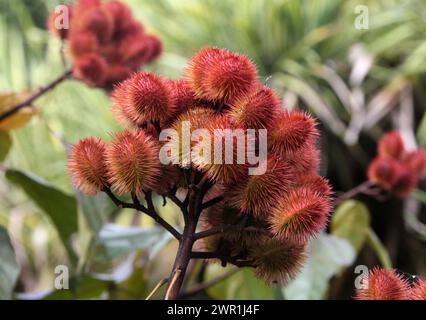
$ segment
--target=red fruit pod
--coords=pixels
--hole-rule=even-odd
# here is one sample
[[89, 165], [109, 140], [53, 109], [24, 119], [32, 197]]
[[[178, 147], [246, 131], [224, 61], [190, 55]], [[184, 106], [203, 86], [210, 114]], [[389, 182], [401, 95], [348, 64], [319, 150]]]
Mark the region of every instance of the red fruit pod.
[[279, 112], [281, 103], [280, 100], [274, 92], [268, 87], [259, 85], [257, 89], [250, 92], [245, 95], [240, 97], [231, 103], [231, 108], [228, 114], [236, 124], [236, 126], [248, 129], [258, 129], [271, 127]]
[[276, 204], [284, 195], [289, 189], [294, 178], [291, 168], [287, 162], [270, 155], [267, 160], [267, 169], [265, 173], [261, 175], [246, 175], [244, 179], [239, 180], [235, 185], [229, 186], [226, 195], [227, 204], [240, 210], [240, 212], [252, 214], [256, 217], [264, 217], [270, 213]]
[[367, 173], [369, 181], [370, 181], [386, 190], [390, 190], [394, 186], [400, 172], [401, 166], [392, 158], [385, 158], [378, 156], [369, 165]]
[[104, 43], [109, 41], [113, 35], [114, 29], [114, 19], [110, 12], [104, 7], [101, 6], [89, 9], [88, 9], [77, 19], [79, 20], [77, 30], [80, 31], [92, 32], [96, 36], [100, 43]]
[[189, 86], [185, 79], [180, 79], [176, 80], [167, 80], [172, 93], [176, 105], [175, 116], [183, 113], [190, 109], [191, 109], [197, 106], [198, 102], [195, 97], [194, 93]]
[[316, 174], [309, 173], [303, 174], [296, 176], [292, 184], [292, 188], [300, 188], [304, 187], [313, 190], [322, 196], [327, 197], [331, 196], [334, 193], [331, 191], [331, 187], [327, 179]]
[[161, 173], [159, 158], [159, 149], [156, 142], [142, 130], [134, 131], [127, 131], [116, 134], [112, 142], [107, 149], [107, 160], [111, 185], [118, 194], [133, 193], [140, 195], [145, 190], [151, 190], [155, 188], [159, 180]]
[[302, 111], [294, 111], [282, 110], [272, 126], [268, 131], [268, 146], [270, 150], [280, 156], [282, 156], [296, 151], [305, 145], [314, 143], [318, 133], [315, 120], [308, 114]]
[[113, 107], [113, 112], [119, 122], [123, 122], [123, 116], [129, 121], [137, 126], [140, 126], [150, 122], [163, 122], [167, 120], [170, 115], [174, 113], [175, 105], [171, 91], [167, 83], [163, 78], [152, 73], [138, 72], [117, 86], [112, 93]]
[[299, 242], [303, 242], [316, 235], [325, 227], [331, 208], [330, 198], [325, 197], [308, 187], [304, 187], [291, 190], [285, 197], [279, 201], [277, 206], [272, 213], [272, 215], [269, 219], [271, 226], [271, 231], [276, 238], [284, 240], [289, 239]]
[[417, 175], [422, 176], [424, 176], [426, 168], [426, 150], [424, 149], [420, 149], [406, 154], [402, 162], [405, 166], [414, 171]]
[[73, 7], [74, 12], [76, 17], [80, 17], [87, 11], [91, 9], [97, 8], [101, 6], [102, 2], [101, 0], [77, 0]]
[[400, 275], [395, 273], [395, 271], [376, 268], [368, 272], [368, 277], [364, 276], [361, 281], [362, 288], [356, 289], [356, 299], [361, 300], [408, 300], [410, 297], [410, 290], [408, 282]]
[[113, 0], [104, 4], [105, 9], [112, 15], [114, 22], [114, 33], [120, 33], [120, 32], [131, 24], [133, 19], [131, 9], [126, 5], [120, 1], [114, 0]]
[[399, 132], [395, 131], [392, 131], [385, 134], [380, 140], [378, 144], [378, 152], [379, 156], [386, 158], [392, 158], [396, 160], [400, 160], [404, 156], [405, 150], [404, 144], [401, 136]]
[[146, 35], [144, 41], [146, 42], [149, 49], [146, 58], [145, 62], [147, 63], [151, 63], [155, 61], [161, 54], [163, 50], [163, 45], [161, 41], [157, 36], [153, 35]]
[[93, 53], [97, 51], [99, 46], [98, 40], [94, 34], [89, 32], [71, 32], [69, 42], [69, 49], [72, 56], [76, 59], [85, 54], [89, 53]]
[[91, 86], [95, 86], [102, 87], [105, 83], [107, 75], [108, 69], [107, 63], [103, 57], [95, 53], [88, 53], [81, 56], [75, 61], [73, 68], [73, 75], [78, 79], [83, 81], [87, 84]]
[[110, 64], [108, 68], [107, 78], [106, 81], [106, 86], [109, 88], [113, 88], [113, 86], [124, 80], [132, 73], [131, 69], [121, 64], [115, 63], [117, 64]]
[[69, 34], [72, 16], [72, 7], [69, 5], [62, 5], [54, 9], [49, 15], [47, 19], [47, 27], [50, 32], [54, 35], [58, 36], [62, 39], [67, 39]]
[[426, 281], [422, 280], [423, 279], [418, 279], [417, 281], [411, 289], [411, 300], [426, 300]]
[[394, 185], [392, 187], [391, 191], [397, 198], [403, 199], [409, 196], [416, 186], [418, 182], [418, 177], [415, 172], [403, 166], [400, 166], [395, 181]]
[[320, 164], [320, 152], [318, 148], [312, 143], [307, 143], [293, 152], [285, 152], [281, 154], [280, 158], [288, 162], [294, 172], [299, 175], [308, 174], [315, 174], [318, 172]]
[[269, 238], [265, 236], [261, 236], [251, 248], [249, 248], [249, 256], [254, 262], [256, 276], [269, 284], [276, 283], [286, 284], [290, 279], [294, 278], [303, 265], [303, 264], [306, 259], [306, 244], [301, 244], [287, 239], [283, 241], [276, 239]]
[[104, 142], [99, 139], [93, 138], [85, 138], [72, 146], [68, 161], [68, 169], [74, 185], [84, 193], [91, 195], [94, 195], [105, 187], [109, 186], [108, 179], [106, 159], [106, 146]]

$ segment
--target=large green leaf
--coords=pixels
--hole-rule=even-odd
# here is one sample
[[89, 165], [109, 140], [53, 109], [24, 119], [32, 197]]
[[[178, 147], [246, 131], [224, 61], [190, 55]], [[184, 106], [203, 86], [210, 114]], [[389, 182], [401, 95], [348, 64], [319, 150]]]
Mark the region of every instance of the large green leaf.
[[294, 280], [289, 283], [283, 290], [285, 298], [292, 300], [317, 300], [323, 298], [328, 288], [329, 281], [331, 277], [340, 271], [342, 267], [348, 266], [352, 264], [355, 258], [355, 252], [349, 241], [335, 237], [334, 235], [322, 234], [319, 237], [311, 241], [309, 247], [308, 259], [301, 271]]
[[27, 173], [22, 172], [15, 170], [6, 170], [6, 178], [15, 185], [20, 187], [47, 215], [55, 226], [59, 235], [59, 236], [67, 249], [70, 259], [74, 261], [75, 257], [74, 253], [71, 247], [70, 240], [71, 235], [76, 232], [78, 228], [77, 219], [77, 204], [75, 198], [55, 188], [39, 178]]
[[[256, 299], [274, 299], [274, 289], [255, 277], [252, 269], [246, 268], [242, 268], [241, 270], [215, 285], [207, 289], [208, 294], [215, 299], [245, 300]], [[219, 276], [233, 267], [228, 267], [224, 268], [217, 264], [208, 265], [206, 276], [206, 281], [210, 281]]]
[[6, 157], [11, 147], [12, 143], [12, 141], [10, 135], [6, 132], [0, 130], [0, 162], [4, 160]]
[[339, 205], [332, 217], [331, 224], [332, 235], [349, 240], [356, 251], [360, 250], [364, 244], [370, 225], [370, 214], [368, 209], [362, 202], [353, 200], [348, 200]]
[[0, 299], [9, 299], [11, 296], [20, 272], [20, 268], [16, 260], [15, 254], [8, 235], [7, 230], [0, 225]]

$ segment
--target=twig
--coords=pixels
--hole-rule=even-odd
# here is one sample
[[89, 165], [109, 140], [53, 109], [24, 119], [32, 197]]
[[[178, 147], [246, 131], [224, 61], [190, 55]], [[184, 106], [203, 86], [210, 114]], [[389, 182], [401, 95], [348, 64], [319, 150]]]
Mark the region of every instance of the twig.
[[336, 206], [338, 205], [345, 200], [353, 198], [359, 194], [365, 194], [373, 197], [381, 201], [388, 199], [388, 195], [383, 195], [383, 190], [375, 185], [375, 184], [369, 181], [366, 181], [335, 198], [334, 205]]
[[218, 196], [214, 198], [213, 198], [208, 201], [204, 203], [203, 202], [202, 209], [203, 210], [220, 202], [225, 198], [222, 196]]
[[168, 279], [169, 278], [164, 278], [160, 280], [160, 281], [154, 288], [146, 298], [145, 300], [150, 300], [155, 293], [165, 284], [167, 283]]
[[18, 112], [21, 109], [32, 104], [32, 103], [44, 94], [49, 91], [56, 87], [56, 85], [57, 85], [63, 81], [71, 77], [72, 73], [72, 70], [66, 70], [64, 73], [54, 80], [45, 86], [40, 88], [36, 93], [32, 94], [32, 95], [22, 102], [12, 107], [7, 111], [0, 115], [0, 121], [2, 121]]
[[225, 272], [213, 279], [209, 281], [204, 283], [200, 283], [194, 286], [189, 290], [185, 292], [180, 295], [179, 296], [180, 299], [187, 298], [195, 295], [217, 284], [226, 279], [237, 272], [240, 269], [236, 267]]

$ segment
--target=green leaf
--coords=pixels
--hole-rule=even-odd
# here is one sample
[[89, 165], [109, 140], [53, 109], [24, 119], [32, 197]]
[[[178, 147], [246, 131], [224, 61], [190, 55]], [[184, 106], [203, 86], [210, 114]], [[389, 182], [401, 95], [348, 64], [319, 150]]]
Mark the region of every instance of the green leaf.
[[354, 248], [357, 252], [361, 249], [365, 242], [369, 227], [370, 227], [370, 214], [368, 209], [362, 202], [353, 200], [348, 200], [339, 205], [332, 217], [331, 224], [331, 230], [332, 234], [340, 238], [343, 238], [349, 240]]
[[15, 170], [6, 170], [6, 178], [15, 185], [20, 187], [40, 208], [49, 217], [56, 228], [58, 233], [68, 252], [70, 258], [74, 263], [75, 255], [71, 247], [70, 240], [71, 235], [76, 232], [78, 228], [77, 219], [77, 204], [75, 198], [60, 191], [39, 178], [27, 173], [22, 172]]
[[420, 122], [419, 126], [417, 130], [417, 138], [419, 142], [422, 146], [426, 146], [426, 114], [424, 114]]
[[7, 132], [1, 131], [0, 132], [0, 162], [5, 160], [6, 157], [11, 147], [12, 143], [11, 137], [10, 136]]
[[[242, 268], [242, 269], [215, 285], [207, 289], [208, 294], [215, 299], [245, 300], [256, 299], [274, 299], [274, 289], [255, 277], [252, 269], [246, 268]], [[224, 268], [217, 264], [212, 264], [208, 266], [206, 277], [206, 282], [210, 281], [234, 267], [228, 267]]]
[[16, 260], [15, 254], [8, 234], [6, 229], [0, 226], [0, 299], [9, 299], [11, 296], [13, 291], [20, 272], [20, 268]]
[[352, 264], [356, 257], [355, 252], [349, 241], [335, 237], [334, 235], [322, 234], [317, 238], [312, 240], [309, 245], [308, 259], [301, 271], [287, 286], [283, 288], [284, 295], [287, 299], [294, 300], [318, 300], [324, 298], [327, 291], [330, 279], [341, 270], [342, 267], [346, 267]]

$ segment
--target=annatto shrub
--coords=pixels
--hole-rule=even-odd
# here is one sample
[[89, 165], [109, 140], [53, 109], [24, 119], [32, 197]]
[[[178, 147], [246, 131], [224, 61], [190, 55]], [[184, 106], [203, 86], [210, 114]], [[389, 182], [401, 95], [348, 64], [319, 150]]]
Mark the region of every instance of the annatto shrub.
[[[100, 87], [109, 90], [117, 83], [124, 80], [143, 65], [153, 62], [162, 52], [162, 43], [157, 37], [146, 33], [142, 24], [135, 20], [129, 7], [121, 2], [116, 0], [104, 2], [100, 0], [77, 0], [74, 6], [69, 5], [61, 12], [52, 12], [48, 18], [47, 25], [52, 34], [56, 35], [67, 42], [67, 50], [73, 61], [73, 76], [91, 86]], [[64, 19], [68, 19], [68, 29], [64, 23]]]
[[[331, 208], [331, 191], [327, 180], [318, 175], [319, 153], [316, 142], [319, 135], [314, 118], [302, 111], [290, 111], [281, 108], [280, 100], [273, 90], [259, 83], [256, 67], [247, 57], [224, 49], [208, 47], [203, 49], [193, 56], [188, 65], [184, 79], [172, 80], [146, 72], [137, 73], [118, 85], [112, 93], [114, 117], [125, 127], [124, 131], [114, 135], [110, 144], [94, 138], [83, 139], [73, 146], [69, 159], [69, 171], [76, 187], [85, 193], [106, 192], [118, 206], [137, 209], [151, 216], [179, 240], [179, 248], [166, 293], [166, 299], [177, 298], [189, 260], [198, 258], [254, 268], [256, 275], [267, 282], [285, 282], [296, 274], [305, 259], [307, 242], [325, 228]], [[178, 231], [159, 216], [152, 203], [152, 192], [168, 197], [181, 209], [185, 223], [183, 231]], [[116, 196], [131, 195], [133, 202], [126, 203]], [[146, 206], [139, 201], [143, 195], [146, 201]], [[186, 136], [189, 127], [192, 133]]]
[[384, 135], [378, 143], [378, 155], [370, 164], [368, 170], [368, 180], [397, 197], [402, 199], [408, 196], [418, 184], [419, 178], [424, 177], [426, 166], [426, 151], [422, 148], [412, 151], [407, 151], [404, 145], [401, 135], [395, 130]]

